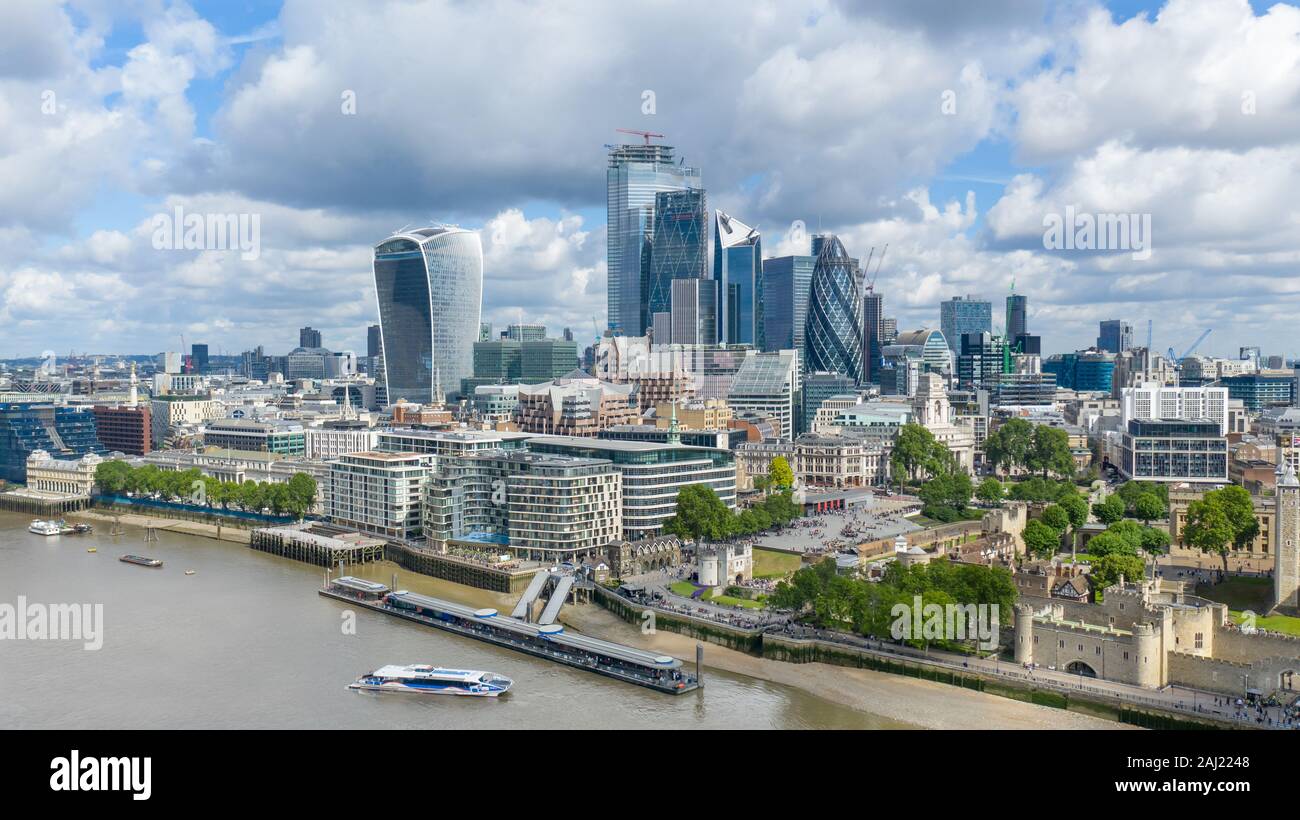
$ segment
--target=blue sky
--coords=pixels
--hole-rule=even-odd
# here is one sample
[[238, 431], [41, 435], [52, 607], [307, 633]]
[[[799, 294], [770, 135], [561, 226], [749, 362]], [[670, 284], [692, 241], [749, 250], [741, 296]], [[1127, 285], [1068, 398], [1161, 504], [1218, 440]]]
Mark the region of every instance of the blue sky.
[[[182, 335], [231, 352], [261, 343], [274, 351], [292, 346], [299, 325], [322, 327], [329, 346], [359, 348], [374, 314], [367, 249], [396, 226], [439, 219], [484, 229], [486, 264], [484, 319], [501, 324], [520, 316], [582, 331], [605, 313], [603, 144], [621, 140], [617, 127], [656, 130], [702, 173], [711, 203], [762, 229], [768, 254], [799, 250], [784, 240], [795, 221], [839, 233], [855, 256], [891, 245], [878, 285], [901, 329], [935, 324], [941, 299], [972, 292], [999, 301], [1012, 282], [1030, 298], [1030, 324], [1051, 352], [1088, 346], [1101, 319], [1155, 320], [1157, 348], [1183, 343], [1214, 327], [1204, 348], [1223, 355], [1246, 343], [1294, 356], [1290, 319], [1298, 305], [1295, 188], [1300, 161], [1300, 12], [1293, 6], [1222, 0], [1123, 2], [992, 0], [975, 8], [931, 0], [762, 2], [560, 3], [377, 0], [373, 3], [128, 0], [13, 0], [0, 13], [0, 105], [14, 123], [0, 157], [13, 182], [0, 197], [0, 357], [35, 354], [44, 348], [154, 353]], [[262, 225], [260, 256], [158, 250], [150, 245], [150, 220], [177, 207], [205, 213], [256, 213]], [[1043, 218], [1065, 209], [1151, 215], [1155, 254], [1058, 252], [1043, 246]], [[62, 107], [52, 116], [33, 103], [54, 92]], [[346, 93], [356, 94], [356, 115], [339, 110]], [[956, 111], [940, 114], [943, 95], [954, 94]], [[641, 109], [647, 89], [658, 107]]]

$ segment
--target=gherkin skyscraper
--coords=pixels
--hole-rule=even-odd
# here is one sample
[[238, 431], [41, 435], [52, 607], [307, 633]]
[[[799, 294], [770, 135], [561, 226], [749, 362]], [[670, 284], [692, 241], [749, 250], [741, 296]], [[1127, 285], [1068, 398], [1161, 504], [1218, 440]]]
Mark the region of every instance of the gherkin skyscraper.
[[817, 253], [810, 285], [804, 337], [806, 372], [836, 372], [859, 381], [862, 373], [862, 356], [861, 301], [855, 260], [850, 257], [838, 237], [831, 235], [816, 243]]

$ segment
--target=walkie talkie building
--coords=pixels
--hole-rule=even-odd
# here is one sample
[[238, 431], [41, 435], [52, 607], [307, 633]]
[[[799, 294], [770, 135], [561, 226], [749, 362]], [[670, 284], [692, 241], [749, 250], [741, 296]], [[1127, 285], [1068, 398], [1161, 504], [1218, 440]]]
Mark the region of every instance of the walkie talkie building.
[[458, 391], [462, 379], [473, 375], [472, 346], [478, 335], [482, 303], [483, 255], [478, 233], [448, 225], [398, 232], [375, 247], [373, 267], [380, 320], [381, 345], [388, 399], [430, 403], [435, 395], [435, 381], [444, 391]]

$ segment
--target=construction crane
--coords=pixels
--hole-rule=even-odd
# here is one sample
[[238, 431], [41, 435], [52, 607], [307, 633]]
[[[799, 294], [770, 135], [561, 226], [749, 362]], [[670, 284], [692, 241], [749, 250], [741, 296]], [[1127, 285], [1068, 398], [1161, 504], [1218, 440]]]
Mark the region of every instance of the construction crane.
[[1167, 351], [1168, 357], [1175, 366], [1179, 366], [1183, 360], [1191, 356], [1212, 331], [1212, 328], [1207, 328], [1197, 339], [1181, 356], [1175, 355], [1174, 348], [1170, 347]]
[[648, 146], [651, 144], [651, 138], [663, 138], [666, 136], [659, 133], [637, 130], [620, 128], [615, 131], [622, 133], [640, 136], [645, 140], [645, 145]]
[[[888, 248], [888, 242], [883, 247], [880, 259], [878, 260], [875, 273], [870, 275], [870, 277], [866, 284], [866, 293], [874, 293], [874, 285], [878, 276]], [[871, 257], [874, 256], [874, 247], [873, 245], [867, 264], [866, 269], [869, 273], [870, 267]]]

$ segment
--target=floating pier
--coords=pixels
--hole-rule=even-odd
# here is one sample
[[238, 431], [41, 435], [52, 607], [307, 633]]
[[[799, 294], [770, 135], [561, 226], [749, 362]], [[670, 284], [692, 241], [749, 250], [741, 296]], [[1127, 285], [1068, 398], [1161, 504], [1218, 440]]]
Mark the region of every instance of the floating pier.
[[393, 591], [383, 584], [347, 576], [329, 580], [318, 594], [464, 636], [670, 694], [680, 694], [697, 689], [702, 685], [697, 675], [686, 674], [681, 660], [607, 641], [565, 631], [560, 623], [531, 624], [519, 619], [500, 615], [494, 608], [478, 609], [406, 591]]

